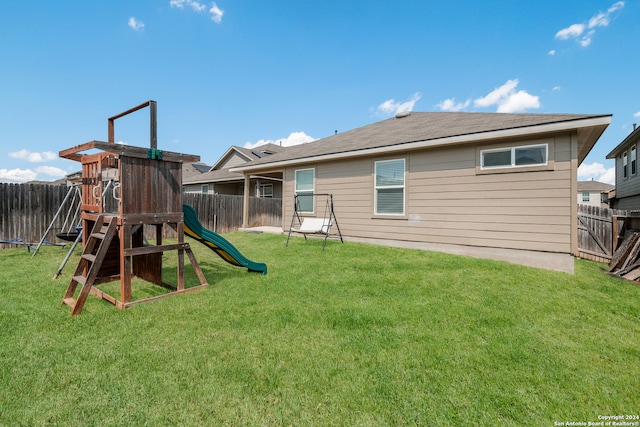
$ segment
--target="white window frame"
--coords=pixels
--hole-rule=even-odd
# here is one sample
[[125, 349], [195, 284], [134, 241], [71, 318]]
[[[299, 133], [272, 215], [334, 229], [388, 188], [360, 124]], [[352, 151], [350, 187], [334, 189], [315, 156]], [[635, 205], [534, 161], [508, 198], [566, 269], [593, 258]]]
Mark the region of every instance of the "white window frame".
[[[374, 215], [379, 216], [385, 216], [400, 217], [405, 216], [406, 206], [406, 158], [397, 158], [393, 159], [375, 161], [374, 166], [374, 174], [373, 178], [374, 182]], [[377, 183], [377, 169], [379, 164], [393, 162], [397, 162], [402, 161], [402, 168], [403, 172], [402, 181], [402, 185], [391, 185], [379, 186]], [[385, 212], [381, 213], [378, 210], [378, 191], [381, 189], [398, 189], [398, 188], [402, 189], [402, 212], [398, 213], [389, 213]]]
[[[273, 198], [273, 184], [259, 184], [259, 197], [264, 198]], [[269, 187], [270, 191], [268, 195], [266, 189]]]
[[[315, 168], [308, 168], [304, 169], [298, 169], [294, 171], [294, 193], [299, 196], [309, 193], [310, 195], [313, 195], [315, 191]], [[298, 173], [307, 171], [312, 171], [313, 176], [312, 181], [312, 190], [298, 190]], [[312, 196], [312, 209], [309, 211], [300, 210], [298, 212], [306, 214], [315, 214], [315, 201]]]
[[631, 171], [630, 175], [636, 175], [637, 173], [637, 155], [636, 146], [635, 144], [631, 147], [630, 152], [630, 159]]
[[[521, 145], [508, 147], [487, 149], [480, 150], [480, 166], [481, 170], [511, 169], [546, 166], [549, 162], [549, 143], [536, 143], [538, 144]], [[544, 147], [545, 151], [545, 163], [538, 163], [522, 165], [516, 165], [516, 150], [529, 148], [532, 147]], [[490, 166], [484, 166], [484, 153], [504, 152], [506, 151], [510, 151], [510, 164], [506, 165]]]
[[201, 193], [204, 194], [208, 194], [209, 192], [209, 185], [207, 184], [202, 184], [201, 187]]
[[623, 178], [628, 178], [628, 157], [627, 152], [626, 150], [623, 154]]
[[582, 202], [590, 202], [590, 192], [582, 192]]

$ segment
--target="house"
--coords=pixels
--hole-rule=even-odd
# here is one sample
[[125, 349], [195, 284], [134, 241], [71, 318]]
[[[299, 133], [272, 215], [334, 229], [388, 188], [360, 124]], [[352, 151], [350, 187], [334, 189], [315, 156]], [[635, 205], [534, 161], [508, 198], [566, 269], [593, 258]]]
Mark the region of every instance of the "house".
[[[252, 149], [235, 146], [230, 147], [213, 166], [209, 167], [201, 163], [186, 165], [183, 171], [183, 187], [185, 193], [214, 193], [236, 195], [243, 195], [245, 190], [245, 178], [242, 173], [232, 172], [228, 169], [264, 158], [282, 151], [285, 148], [274, 144], [266, 144]], [[268, 175], [264, 176], [253, 176], [249, 184], [249, 195], [260, 197], [269, 197], [282, 198], [282, 174]]]
[[608, 159], [615, 159], [615, 196], [610, 200], [611, 208], [625, 210], [640, 210], [640, 179], [637, 160], [640, 141], [640, 127], [634, 126], [634, 130], [616, 147], [605, 157]]
[[578, 204], [581, 204], [599, 207], [609, 207], [609, 193], [615, 189], [615, 186], [610, 184], [600, 182], [592, 180], [587, 181], [578, 181], [577, 194], [577, 200]]
[[[302, 145], [291, 147], [283, 152], [232, 168], [233, 172], [243, 173], [247, 182], [251, 176], [281, 173], [283, 177], [283, 229], [288, 230], [293, 213], [294, 194], [310, 196], [313, 200], [303, 207], [307, 216], [322, 216], [322, 209], [312, 193], [333, 193], [336, 216], [342, 233], [346, 239], [376, 243], [405, 245], [525, 263], [569, 272], [573, 272], [573, 256], [578, 253], [577, 224], [577, 169], [611, 121], [611, 115], [470, 113], [460, 112], [414, 112], [401, 114], [395, 117]], [[245, 211], [245, 225], [249, 214]]]

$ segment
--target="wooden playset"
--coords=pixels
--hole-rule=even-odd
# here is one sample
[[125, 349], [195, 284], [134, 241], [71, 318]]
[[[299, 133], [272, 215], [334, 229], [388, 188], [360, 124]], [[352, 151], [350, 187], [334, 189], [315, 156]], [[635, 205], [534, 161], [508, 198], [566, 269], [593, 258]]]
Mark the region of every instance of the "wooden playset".
[[[182, 199], [182, 163], [187, 162], [196, 162], [200, 160], [199, 156], [157, 150], [156, 101], [149, 101], [108, 119], [108, 142], [93, 141], [59, 152], [60, 157], [82, 162], [81, 206], [83, 253], [61, 303], [70, 306], [72, 315], [80, 314], [88, 296], [92, 294], [111, 303], [120, 308], [177, 294], [198, 290], [208, 285], [188, 242], [184, 242], [184, 225]], [[150, 111], [150, 145], [149, 149], [115, 143], [114, 120], [147, 107]], [[149, 298], [133, 301], [131, 286], [134, 276], [168, 289], [170, 292]], [[172, 285], [163, 280], [162, 258], [164, 252], [175, 252], [177, 256], [177, 285]], [[201, 284], [185, 288], [184, 277], [184, 257], [185, 253]], [[116, 298], [95, 287], [99, 283], [120, 281], [120, 297]], [[177, 235], [177, 243], [163, 244], [163, 227], [171, 227]], [[145, 230], [150, 228], [155, 230], [155, 243], [150, 245], [145, 244]], [[116, 183], [110, 191], [105, 191], [106, 183]]]

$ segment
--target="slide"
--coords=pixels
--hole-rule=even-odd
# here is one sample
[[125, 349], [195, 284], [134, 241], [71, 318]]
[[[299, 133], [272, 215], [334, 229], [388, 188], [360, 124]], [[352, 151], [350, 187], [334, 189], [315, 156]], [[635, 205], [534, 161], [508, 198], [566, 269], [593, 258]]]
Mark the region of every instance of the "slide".
[[183, 204], [184, 220], [184, 231], [186, 235], [197, 240], [208, 247], [229, 263], [233, 265], [246, 268], [252, 272], [260, 272], [265, 276], [267, 272], [267, 264], [252, 261], [243, 256], [232, 244], [220, 235], [204, 227], [200, 222], [194, 208], [189, 205]]

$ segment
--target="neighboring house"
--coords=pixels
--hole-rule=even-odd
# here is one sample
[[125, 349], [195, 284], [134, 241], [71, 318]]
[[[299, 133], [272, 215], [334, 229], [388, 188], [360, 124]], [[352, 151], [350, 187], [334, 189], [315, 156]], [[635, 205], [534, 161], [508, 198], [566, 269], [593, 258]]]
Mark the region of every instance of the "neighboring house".
[[[288, 231], [293, 212], [294, 194], [332, 193], [338, 222], [343, 236], [380, 242], [388, 240], [440, 245], [473, 247], [477, 254], [483, 248], [514, 250], [508, 256], [519, 257], [537, 256], [541, 252], [554, 253], [563, 265], [553, 269], [573, 271], [573, 255], [578, 254], [577, 217], [577, 169], [611, 121], [611, 115], [469, 113], [456, 112], [421, 113], [415, 111], [306, 144], [290, 147], [286, 151], [230, 169], [245, 174], [245, 180], [254, 175], [282, 173], [284, 178], [283, 229]], [[323, 216], [321, 202], [315, 199], [306, 209], [305, 216]], [[494, 257], [495, 249], [480, 256]], [[248, 214], [245, 210], [244, 221], [246, 227]]]
[[609, 193], [616, 188], [614, 185], [591, 180], [589, 181], [578, 181], [578, 185], [577, 200], [578, 204], [581, 204], [600, 207], [609, 207]]
[[616, 173], [615, 184], [615, 195], [610, 201], [611, 207], [616, 209], [627, 210], [640, 210], [640, 175], [638, 169], [638, 151], [640, 143], [640, 127], [634, 126], [634, 130], [616, 147], [605, 157], [608, 159], [615, 159], [615, 169]]
[[[185, 193], [214, 193], [236, 195], [243, 195], [246, 184], [244, 174], [236, 172], [229, 172], [230, 168], [235, 167], [267, 157], [284, 150], [281, 146], [273, 144], [267, 144], [250, 149], [234, 146], [227, 150], [224, 154], [213, 166], [209, 167], [201, 163], [186, 165], [183, 169], [183, 187]], [[264, 176], [253, 176], [248, 184], [250, 196], [282, 198], [282, 175], [278, 173]]]

